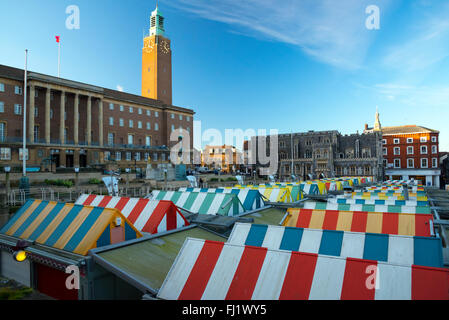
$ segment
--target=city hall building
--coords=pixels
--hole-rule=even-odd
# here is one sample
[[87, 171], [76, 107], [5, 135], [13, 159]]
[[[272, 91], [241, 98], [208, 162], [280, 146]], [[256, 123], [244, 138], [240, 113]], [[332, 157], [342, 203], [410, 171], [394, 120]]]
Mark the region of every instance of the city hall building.
[[[26, 132], [27, 150], [23, 153], [24, 89], [24, 70], [0, 64], [0, 166], [21, 167], [22, 156], [27, 156], [27, 166], [34, 168], [88, 167], [104, 164], [113, 159], [121, 167], [145, 166], [148, 160], [152, 163], [169, 162], [170, 147], [183, 138], [183, 131], [190, 139], [190, 145], [193, 145], [193, 110], [173, 105], [172, 100], [171, 54], [170, 41], [164, 34], [164, 18], [157, 8], [151, 15], [149, 35], [145, 38], [142, 54], [142, 92], [141, 96], [34, 72], [27, 72]], [[170, 135], [176, 129], [180, 129], [181, 133], [174, 141], [170, 141]]]

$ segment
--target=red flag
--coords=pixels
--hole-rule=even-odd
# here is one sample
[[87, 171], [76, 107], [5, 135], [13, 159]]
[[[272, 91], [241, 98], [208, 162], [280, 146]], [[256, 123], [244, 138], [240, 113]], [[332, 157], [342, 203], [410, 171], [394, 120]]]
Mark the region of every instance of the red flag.
[[55, 36], [57, 44], [58, 43], [60, 42], [60, 36]]

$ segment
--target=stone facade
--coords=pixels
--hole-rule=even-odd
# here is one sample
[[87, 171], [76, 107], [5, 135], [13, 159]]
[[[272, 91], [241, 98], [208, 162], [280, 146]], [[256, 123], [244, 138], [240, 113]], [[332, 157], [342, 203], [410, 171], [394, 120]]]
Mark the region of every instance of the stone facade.
[[[382, 142], [380, 133], [359, 134], [343, 135], [335, 131], [311, 131], [303, 133], [283, 134], [278, 135], [278, 169], [277, 173], [280, 179], [289, 179], [292, 174], [299, 179], [305, 180], [317, 178], [324, 178], [346, 176], [372, 176], [379, 180], [383, 179], [382, 158]], [[252, 145], [255, 145], [256, 137], [253, 137], [248, 147], [250, 150]], [[255, 164], [256, 169], [261, 165]]]

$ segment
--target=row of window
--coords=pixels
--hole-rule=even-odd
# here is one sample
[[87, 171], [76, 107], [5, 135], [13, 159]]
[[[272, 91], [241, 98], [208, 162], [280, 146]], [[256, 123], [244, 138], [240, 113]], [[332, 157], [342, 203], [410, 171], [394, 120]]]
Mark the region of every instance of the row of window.
[[[11, 148], [0, 148], [0, 160], [11, 160]], [[23, 148], [19, 148], [19, 160], [23, 160]], [[26, 160], [29, 160], [28, 148], [25, 152], [26, 156]]]
[[[137, 123], [137, 127], [138, 129], [142, 129], [143, 128], [143, 124], [142, 121], [138, 121]], [[124, 127], [124, 120], [123, 118], [119, 118], [119, 125], [120, 127]], [[109, 117], [109, 125], [112, 126], [114, 125], [114, 119], [113, 117]], [[134, 120], [129, 120], [129, 128], [133, 128], [134, 126]], [[150, 122], [146, 122], [146, 128], [147, 130], [151, 130], [151, 124]], [[154, 130], [156, 131], [160, 130], [159, 129], [158, 123], [155, 123], [154, 126]]]
[[[22, 95], [22, 87], [20, 86], [15, 86], [14, 90], [16, 95]], [[4, 83], [0, 83], [0, 92], [5, 92], [5, 85]]]
[[[426, 143], [427, 141], [427, 137], [420, 137], [420, 142], [422, 143]], [[400, 139], [398, 138], [394, 138], [393, 141], [394, 144], [400, 144]], [[414, 141], [414, 139], [412, 138], [408, 138], [406, 139], [407, 143], [413, 143]], [[432, 136], [431, 138], [431, 142], [437, 142], [437, 138], [436, 136]], [[387, 140], [385, 139], [382, 140], [382, 141], [384, 145], [387, 144]]]
[[[175, 119], [175, 114], [173, 113], [171, 113], [171, 119]], [[183, 120], [183, 115], [181, 114], [179, 114], [179, 120]], [[185, 118], [187, 119], [185, 120], [189, 122], [190, 120], [190, 116], [186, 116]]]
[[[114, 159], [116, 161], [122, 161], [122, 152], [114, 152], [113, 155], [109, 151], [105, 151], [104, 154], [104, 159], [106, 160], [110, 160]], [[131, 160], [141, 161], [142, 159], [142, 154], [139, 152], [135, 152], [133, 157], [133, 152], [124, 152], [125, 156], [123, 159], [127, 161], [133, 161]], [[148, 161], [149, 156], [150, 158], [150, 153], [143, 153], [143, 159], [144, 161]], [[156, 161], [158, 161], [158, 153], [153, 153], [152, 156], [151, 160]], [[166, 154], [162, 152], [161, 157], [161, 161], [166, 161]]]
[[[423, 145], [424, 146], [420, 146], [420, 154], [428, 154], [428, 150], [427, 146]], [[414, 154], [414, 147], [412, 146], [408, 146], [407, 149], [407, 155], [411, 155]], [[431, 153], [433, 154], [437, 154], [438, 152], [437, 147], [436, 145], [432, 145], [431, 148]], [[396, 155], [400, 155], [400, 147], [394, 147], [393, 150], [393, 154]], [[383, 148], [383, 155], [388, 155], [388, 153], [387, 148]]]
[[[115, 133], [108, 133], [108, 145], [114, 145], [115, 143]], [[129, 145], [133, 145], [134, 143], [134, 135], [132, 134], [128, 134], [128, 140], [127, 140]], [[150, 136], [146, 136], [145, 139], [145, 145], [147, 146], [151, 146], [151, 138]]]
[[[115, 110], [115, 105], [112, 103], [110, 103], [109, 106], [109, 110]], [[136, 108], [139, 115], [142, 115], [143, 113], [143, 109], [141, 108]], [[125, 107], [123, 105], [119, 105], [119, 111], [124, 112]], [[130, 113], [134, 113], [134, 107], [129, 106], [128, 108], [129, 112]], [[146, 110], [146, 114], [147, 116], [151, 116], [151, 110]], [[154, 111], [154, 116], [156, 117], [160, 116], [159, 115], [158, 111]]]
[[[421, 158], [420, 160], [421, 164], [420, 168], [428, 168], [428, 159], [426, 158]], [[410, 158], [411, 159], [407, 159], [407, 168], [415, 168], [414, 159]], [[394, 168], [401, 168], [401, 160], [399, 159], [394, 159], [394, 164], [393, 162]], [[437, 168], [438, 166], [438, 158], [432, 158], [432, 168]], [[387, 160], [385, 158], [384, 162], [384, 166], [387, 166], [388, 164]]]
[[[22, 113], [22, 105], [20, 104], [14, 104], [14, 114], [17, 115], [21, 115]], [[4, 113], [5, 111], [5, 105], [3, 101], [0, 101], [0, 113]]]

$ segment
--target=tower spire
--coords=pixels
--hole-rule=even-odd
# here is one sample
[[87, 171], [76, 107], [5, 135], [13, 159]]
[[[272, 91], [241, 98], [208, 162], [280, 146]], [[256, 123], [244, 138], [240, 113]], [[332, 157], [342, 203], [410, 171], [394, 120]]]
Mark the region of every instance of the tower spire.
[[376, 106], [376, 112], [375, 117], [374, 130], [377, 131], [381, 131], [381, 125], [380, 121], [379, 116], [378, 106]]

